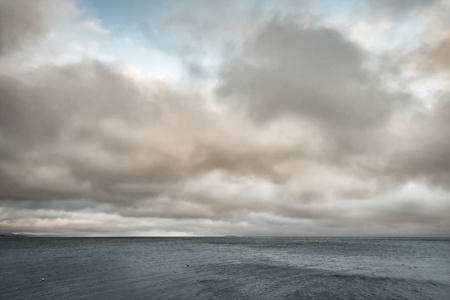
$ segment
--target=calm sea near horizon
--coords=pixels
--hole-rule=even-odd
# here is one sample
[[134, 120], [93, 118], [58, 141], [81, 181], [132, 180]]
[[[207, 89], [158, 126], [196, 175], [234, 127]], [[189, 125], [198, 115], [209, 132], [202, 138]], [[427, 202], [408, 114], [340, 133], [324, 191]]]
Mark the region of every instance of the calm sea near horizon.
[[0, 238], [0, 299], [450, 299], [450, 238], [283, 238], [206, 237], [198, 238]]

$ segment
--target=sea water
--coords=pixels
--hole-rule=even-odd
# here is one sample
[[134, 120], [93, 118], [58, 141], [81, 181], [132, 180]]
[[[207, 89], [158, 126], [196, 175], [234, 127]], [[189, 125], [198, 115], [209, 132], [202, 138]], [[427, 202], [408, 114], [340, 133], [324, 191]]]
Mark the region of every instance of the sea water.
[[450, 299], [450, 239], [392, 238], [238, 238], [204, 238], [0, 238], [0, 299], [322, 299]]

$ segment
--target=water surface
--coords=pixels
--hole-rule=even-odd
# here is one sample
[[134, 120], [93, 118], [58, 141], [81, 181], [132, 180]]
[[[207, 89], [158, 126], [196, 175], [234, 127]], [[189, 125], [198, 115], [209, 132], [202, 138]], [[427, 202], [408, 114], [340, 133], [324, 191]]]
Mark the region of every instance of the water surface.
[[0, 299], [236, 299], [450, 299], [450, 239], [382, 239], [360, 238], [22, 238], [2, 238], [0, 242]]

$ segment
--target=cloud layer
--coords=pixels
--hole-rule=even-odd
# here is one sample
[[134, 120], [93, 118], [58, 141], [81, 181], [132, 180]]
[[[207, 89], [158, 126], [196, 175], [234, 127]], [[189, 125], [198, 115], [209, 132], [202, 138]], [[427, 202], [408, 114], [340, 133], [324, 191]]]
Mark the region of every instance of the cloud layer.
[[[344, 28], [327, 22], [329, 16], [314, 17], [306, 10], [293, 11], [289, 3], [257, 10], [232, 3], [223, 14], [253, 15], [252, 22], [236, 23], [241, 26], [252, 24], [242, 34], [225, 20], [208, 18], [216, 6], [205, 6], [198, 12], [165, 8], [159, 13], [166, 14], [163, 33], [152, 32], [148, 23], [136, 19], [136, 26], [149, 41], [155, 34], [157, 47], [181, 61], [190, 75], [194, 63], [204, 64], [201, 53], [212, 51], [217, 75], [211, 73], [204, 83], [201, 75], [181, 82], [143, 72], [121, 60], [107, 61], [87, 55], [75, 61], [56, 63], [51, 61], [21, 70], [6, 68], [0, 73], [0, 231], [72, 235], [205, 235], [228, 234], [259, 235], [450, 235], [450, 102], [445, 50], [448, 43], [447, 24], [430, 23], [430, 15], [442, 13], [445, 2], [418, 2], [411, 6], [399, 2], [395, 5], [367, 2], [377, 17], [389, 20], [403, 11], [406, 19], [420, 15], [425, 31], [438, 34], [416, 47], [369, 49]], [[61, 17], [57, 13], [80, 4], [67, 2], [65, 8], [57, 9], [48, 1], [36, 1], [25, 9], [23, 2], [1, 1], [0, 59], [4, 65], [12, 64], [11, 56], [22, 51], [29, 53], [52, 36], [52, 27]], [[431, 82], [441, 82], [439, 90], [430, 91], [434, 101], [421, 97]], [[99, 19], [92, 34], [115, 36], [114, 32], [101, 26]], [[80, 8], [78, 14], [70, 13], [72, 25], [86, 26], [79, 16], [87, 12]], [[226, 55], [214, 52], [228, 43], [234, 43]], [[194, 46], [190, 37], [204, 36], [202, 42]], [[178, 38], [180, 27], [188, 36]], [[213, 36], [219, 32], [225, 33], [222, 39]], [[191, 49], [186, 58], [181, 49]], [[357, 20], [348, 25], [362, 24]]]

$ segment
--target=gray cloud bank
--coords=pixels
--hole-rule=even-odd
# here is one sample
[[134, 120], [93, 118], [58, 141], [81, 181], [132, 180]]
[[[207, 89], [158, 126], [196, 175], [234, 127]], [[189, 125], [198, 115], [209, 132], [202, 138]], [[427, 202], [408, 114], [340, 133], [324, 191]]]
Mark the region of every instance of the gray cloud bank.
[[[444, 92], [432, 109], [417, 110], [417, 99], [411, 94], [387, 89], [380, 75], [365, 66], [370, 55], [336, 29], [298, 22], [297, 16], [273, 17], [262, 23], [244, 42], [240, 50], [223, 65], [215, 93], [176, 87], [156, 77], [136, 78], [117, 65], [88, 60], [68, 65], [42, 67], [26, 73], [0, 75], [0, 228], [4, 231], [38, 232], [66, 234], [219, 234], [310, 235], [450, 235], [450, 217], [450, 98]], [[0, 30], [1, 54], [12, 51], [43, 33], [42, 7], [24, 10], [21, 2], [2, 1]]]

